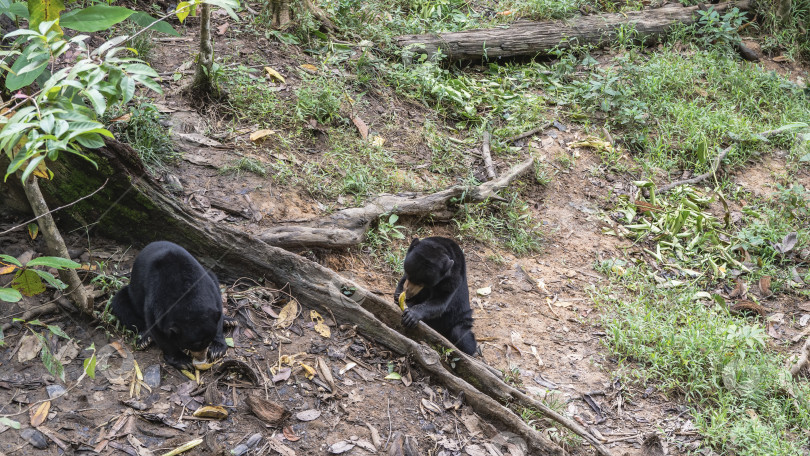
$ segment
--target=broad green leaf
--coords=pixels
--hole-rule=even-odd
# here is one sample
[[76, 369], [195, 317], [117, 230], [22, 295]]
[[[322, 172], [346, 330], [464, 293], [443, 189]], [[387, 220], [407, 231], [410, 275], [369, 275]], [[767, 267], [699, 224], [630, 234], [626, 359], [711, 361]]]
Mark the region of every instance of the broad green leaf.
[[80, 267], [80, 264], [71, 260], [60, 257], [48, 256], [44, 256], [33, 259], [28, 262], [26, 266], [41, 266], [52, 267], [58, 269], [76, 269]]
[[0, 301], [11, 302], [11, 303], [20, 301], [22, 298], [22, 294], [18, 291], [12, 288], [0, 288]]
[[[11, 91], [14, 91], [29, 85], [47, 68], [48, 60], [37, 59], [38, 65], [33, 69], [24, 73], [19, 71], [27, 67], [32, 63], [26, 53], [24, 53], [18, 57], [12, 66], [12, 73], [7, 74], [6, 83], [6, 88]], [[27, 50], [31, 48], [26, 48]]]
[[20, 423], [16, 421], [6, 417], [0, 417], [0, 424], [10, 427], [16, 430], [20, 430]]
[[64, 4], [62, 0], [28, 0], [29, 23], [29, 28], [36, 30], [39, 25], [43, 22], [58, 20], [60, 14], [65, 8]]
[[91, 379], [95, 379], [95, 372], [97, 360], [95, 352], [91, 357], [84, 360], [83, 363], [83, 369]]
[[63, 290], [67, 288], [66, 284], [60, 280], [54, 277], [53, 275], [46, 271], [34, 270], [38, 275], [52, 286], [60, 290]]
[[186, 17], [190, 14], [192, 6], [189, 2], [183, 1], [178, 3], [176, 8], [175, 13], [179, 21], [183, 23]]
[[26, 269], [18, 271], [11, 283], [11, 287], [20, 292], [26, 296], [33, 296], [45, 291], [45, 287], [37, 273], [34, 270]]
[[21, 179], [22, 182], [25, 182], [31, 174], [35, 171], [39, 164], [45, 160], [46, 156], [42, 155], [39, 155], [29, 160], [28, 164], [22, 174]]
[[33, 222], [27, 225], [27, 229], [30, 237], [34, 241], [38, 235], [39, 231], [39, 226], [37, 223]]
[[[143, 12], [137, 11], [129, 17], [129, 20], [133, 22], [142, 28], [150, 26], [156, 19], [149, 15]], [[164, 21], [160, 21], [149, 27], [149, 29], [172, 36], [181, 36], [181, 34], [174, 29], [171, 25]]]
[[50, 350], [49, 345], [45, 337], [41, 334], [37, 332], [34, 332], [43, 347], [40, 353], [41, 359], [47, 370], [54, 376], [59, 378], [63, 381], [65, 380], [64, 373], [64, 366], [55, 358]]
[[7, 263], [15, 265], [19, 267], [23, 266], [17, 259], [9, 255], [4, 254], [0, 254], [0, 260]]
[[105, 144], [103, 140], [100, 135], [91, 133], [92, 134], [84, 134], [76, 137], [73, 139], [83, 147], [87, 149], [95, 149], [103, 147]]
[[60, 327], [53, 325], [47, 325], [47, 327], [50, 331], [52, 333], [58, 336], [66, 339], [70, 339], [70, 335], [69, 337]]
[[145, 64], [141, 63], [133, 63], [135, 64], [126, 65], [125, 70], [129, 73], [133, 75], [144, 75], [152, 77], [158, 77], [158, 73], [151, 67]]
[[99, 116], [103, 115], [107, 108], [106, 99], [98, 90], [90, 89], [85, 91], [85, 95], [86, 94], [95, 111]]
[[126, 20], [135, 11], [119, 6], [111, 6], [102, 4], [98, 4], [84, 9], [69, 12], [62, 16], [60, 22], [63, 27], [81, 32], [90, 33], [108, 29], [114, 25]]

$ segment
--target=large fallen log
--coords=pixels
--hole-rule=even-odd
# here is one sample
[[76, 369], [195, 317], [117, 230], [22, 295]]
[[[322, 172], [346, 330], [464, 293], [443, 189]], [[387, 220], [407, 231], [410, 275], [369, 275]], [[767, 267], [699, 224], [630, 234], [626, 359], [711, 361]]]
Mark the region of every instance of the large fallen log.
[[[520, 21], [504, 27], [489, 29], [478, 29], [442, 34], [405, 35], [394, 38], [399, 47], [410, 47], [416, 52], [434, 55], [439, 50], [451, 60], [466, 60], [497, 59], [507, 57], [533, 57], [553, 50], [588, 44], [599, 45], [607, 43], [615, 38], [620, 27], [632, 27], [638, 40], [654, 42], [669, 32], [673, 26], [680, 24], [690, 25], [698, 19], [697, 11], [705, 6], [684, 7], [679, 4], [673, 4], [660, 8], [630, 12], [576, 17], [568, 21], [550, 21], [540, 22]], [[719, 12], [735, 7], [745, 11], [749, 8], [750, 0], [711, 5]]]
[[78, 203], [70, 208], [71, 219], [85, 225], [87, 229], [116, 239], [141, 245], [160, 239], [174, 241], [184, 246], [204, 264], [226, 279], [242, 276], [263, 277], [277, 285], [289, 284], [294, 296], [303, 305], [334, 316], [340, 322], [356, 325], [359, 333], [384, 345], [396, 353], [410, 357], [421, 370], [456, 393], [463, 392], [469, 405], [482, 416], [499, 423], [526, 440], [532, 454], [563, 455], [563, 450], [527, 424], [504, 404], [536, 410], [561, 426], [581, 436], [602, 455], [610, 455], [609, 450], [579, 424], [556, 413], [544, 405], [505, 383], [481, 362], [458, 352], [455, 370], [446, 364], [432, 347], [453, 347], [448, 341], [423, 323], [403, 336], [399, 312], [395, 305], [334, 272], [300, 256], [267, 244], [258, 238], [225, 225], [213, 223], [189, 211], [148, 175], [132, 149], [120, 143], [110, 142], [108, 146], [90, 154], [98, 165], [98, 171], [82, 159], [53, 161], [54, 181], [41, 183], [51, 208], [95, 191], [106, 178], [110, 182], [93, 197]]
[[371, 223], [384, 214], [413, 215], [424, 216], [430, 214], [437, 220], [448, 219], [452, 214], [449, 208], [452, 200], [461, 203], [475, 203], [485, 201], [490, 198], [499, 199], [496, 192], [508, 186], [517, 178], [532, 169], [534, 161], [532, 157], [510, 169], [508, 173], [495, 180], [487, 182], [476, 187], [456, 186], [431, 194], [407, 193], [392, 195], [381, 195], [362, 207], [341, 210], [328, 217], [321, 217], [300, 222], [289, 222], [282, 226], [270, 228], [259, 236], [267, 244], [287, 248], [318, 247], [337, 248], [355, 246], [363, 241]]

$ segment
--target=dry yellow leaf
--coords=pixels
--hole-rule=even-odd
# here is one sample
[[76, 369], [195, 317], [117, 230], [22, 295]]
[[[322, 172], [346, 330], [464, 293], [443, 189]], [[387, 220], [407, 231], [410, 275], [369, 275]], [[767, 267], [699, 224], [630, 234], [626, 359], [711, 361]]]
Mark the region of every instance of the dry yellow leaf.
[[315, 323], [314, 329], [324, 338], [329, 338], [331, 335], [331, 331], [329, 327], [324, 323], [324, 319], [316, 310], [310, 310], [310, 316], [311, 320]]
[[316, 373], [315, 369], [308, 365], [302, 362], [299, 362], [300, 366], [304, 369], [306, 378], [310, 380], [314, 378]]
[[274, 69], [270, 67], [264, 67], [264, 69], [268, 75], [272, 78], [277, 80], [282, 83], [286, 83], [285, 79], [279, 72]]
[[54, 174], [50, 171], [45, 164], [45, 161], [41, 161], [37, 166], [33, 172], [34, 175], [38, 177], [43, 179], [50, 180]]
[[36, 408], [31, 410], [30, 415], [30, 423], [32, 427], [37, 427], [44, 423], [48, 416], [49, 409], [51, 404], [50, 401], [45, 401]]
[[291, 300], [283, 307], [279, 313], [279, 317], [276, 323], [276, 328], [286, 328], [290, 326], [294, 321], [298, 314], [298, 306], [297, 301]]
[[258, 130], [250, 134], [250, 140], [254, 142], [256, 142], [272, 134], [277, 133], [273, 130], [267, 129], [261, 129], [263, 130]]
[[197, 409], [193, 414], [194, 417], [201, 418], [221, 420], [228, 418], [228, 411], [224, 408], [220, 406], [204, 406]]
[[381, 147], [385, 144], [385, 140], [383, 137], [379, 136], [374, 136], [371, 142], [372, 144], [376, 146]]
[[309, 64], [302, 64], [300, 67], [305, 70], [312, 73], [316, 73], [318, 72], [318, 68], [316, 66]]
[[15, 271], [17, 267], [18, 266], [7, 264], [0, 262], [0, 271], [0, 275], [2, 275], [10, 273]]

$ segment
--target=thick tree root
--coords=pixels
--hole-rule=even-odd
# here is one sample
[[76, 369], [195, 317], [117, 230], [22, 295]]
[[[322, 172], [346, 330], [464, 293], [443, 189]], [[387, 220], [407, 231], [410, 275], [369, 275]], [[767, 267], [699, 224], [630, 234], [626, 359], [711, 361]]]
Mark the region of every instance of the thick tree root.
[[[98, 195], [74, 206], [97, 229], [107, 236], [128, 242], [134, 241], [140, 245], [160, 239], [176, 242], [184, 246], [206, 266], [216, 270], [224, 279], [244, 276], [263, 277], [276, 284], [288, 284], [301, 304], [335, 316], [340, 321], [356, 325], [358, 332], [402, 355], [410, 355], [420, 369], [456, 393], [464, 392], [470, 406], [481, 415], [499, 423], [526, 440], [533, 454], [563, 455], [562, 449], [530, 427], [514, 413], [501, 404], [510, 404], [534, 409], [590, 442], [601, 455], [610, 455], [609, 451], [582, 427], [550, 410], [544, 405], [506, 384], [487, 367], [462, 353], [454, 370], [443, 364], [434, 347], [453, 347], [447, 340], [422, 323], [408, 334], [414, 339], [401, 335], [399, 308], [355, 283], [326, 268], [295, 254], [267, 244], [258, 238], [224, 225], [213, 223], [186, 210], [184, 206], [166, 193], [157, 182], [143, 172], [143, 167], [129, 146], [112, 142], [92, 158], [98, 163], [98, 171], [78, 160], [55, 161], [56, 183], [69, 182], [95, 189], [100, 181], [110, 177], [110, 184]], [[509, 182], [507, 175], [473, 189], [471, 199], [482, 198]], [[532, 160], [528, 160], [511, 172], [518, 173], [532, 168]], [[50, 195], [57, 200], [65, 195], [55, 187]], [[82, 179], [70, 180], [70, 173], [81, 173]], [[445, 194], [461, 194], [461, 189], [448, 189]], [[446, 199], [436, 198], [443, 206]], [[427, 342], [427, 347], [416, 342]]]
[[421, 216], [432, 214], [438, 220], [449, 219], [452, 214], [450, 206], [453, 202], [476, 203], [490, 199], [503, 200], [496, 195], [498, 191], [508, 186], [516, 179], [533, 168], [534, 158], [529, 158], [511, 169], [508, 173], [475, 187], [455, 186], [445, 190], [431, 194], [406, 193], [394, 195], [383, 195], [375, 198], [364, 207], [344, 209], [330, 216], [304, 221], [297, 225], [288, 222], [285, 226], [271, 228], [260, 235], [260, 239], [270, 245], [288, 248], [322, 247], [331, 248], [341, 248], [353, 246], [362, 242], [371, 223], [383, 214], [394, 213], [401, 215], [417, 215]]

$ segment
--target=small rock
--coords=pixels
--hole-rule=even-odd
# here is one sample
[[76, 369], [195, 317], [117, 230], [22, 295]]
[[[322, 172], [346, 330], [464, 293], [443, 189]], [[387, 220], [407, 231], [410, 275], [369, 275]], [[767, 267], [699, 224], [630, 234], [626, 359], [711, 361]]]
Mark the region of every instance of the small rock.
[[53, 399], [58, 396], [60, 396], [66, 392], [65, 388], [60, 385], [56, 384], [52, 384], [54, 385], [48, 385], [46, 388], [47, 393], [49, 398]]
[[143, 372], [144, 381], [150, 388], [154, 389], [159, 387], [161, 383], [161, 373], [159, 364], [149, 365]]
[[46, 449], [48, 446], [48, 441], [44, 435], [39, 431], [35, 429], [31, 428], [26, 428], [21, 431], [20, 434], [21, 437], [31, 443], [34, 448], [39, 449]]

